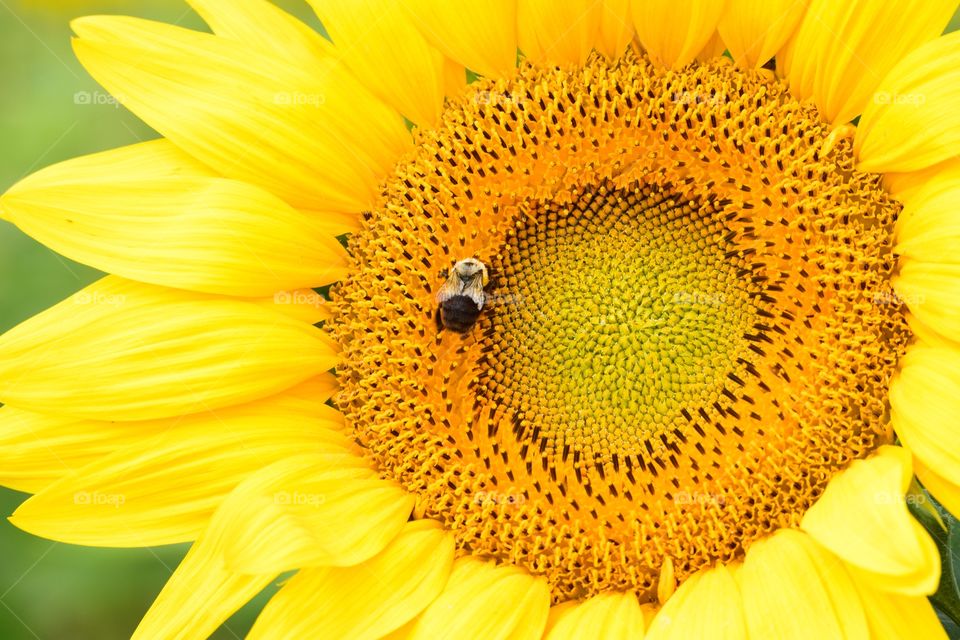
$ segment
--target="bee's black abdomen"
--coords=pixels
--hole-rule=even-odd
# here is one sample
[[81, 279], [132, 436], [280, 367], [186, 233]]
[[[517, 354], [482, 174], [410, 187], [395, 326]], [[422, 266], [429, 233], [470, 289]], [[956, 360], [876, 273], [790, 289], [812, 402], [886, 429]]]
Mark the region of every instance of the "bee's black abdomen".
[[446, 328], [456, 332], [464, 332], [471, 328], [478, 318], [480, 313], [480, 309], [474, 300], [467, 296], [463, 295], [455, 295], [444, 301], [441, 306], [441, 315], [443, 324]]

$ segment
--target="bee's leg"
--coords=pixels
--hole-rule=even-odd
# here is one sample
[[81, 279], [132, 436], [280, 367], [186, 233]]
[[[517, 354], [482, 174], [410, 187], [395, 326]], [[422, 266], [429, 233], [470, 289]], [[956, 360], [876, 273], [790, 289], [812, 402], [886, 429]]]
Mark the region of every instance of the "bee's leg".
[[441, 312], [441, 308], [438, 307], [435, 314], [435, 319], [438, 333], [444, 329], [443, 324]]

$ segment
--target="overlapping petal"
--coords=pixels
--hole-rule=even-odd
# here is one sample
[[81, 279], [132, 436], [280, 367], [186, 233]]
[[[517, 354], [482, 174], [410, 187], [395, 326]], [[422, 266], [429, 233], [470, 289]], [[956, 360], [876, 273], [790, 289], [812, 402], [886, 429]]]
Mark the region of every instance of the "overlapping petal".
[[726, 0], [692, 0], [680, 3], [670, 0], [631, 0], [632, 17], [637, 36], [648, 54], [656, 63], [676, 69], [692, 62], [705, 47], [713, 36], [725, 7]]
[[948, 176], [931, 179], [924, 188], [909, 198], [897, 223], [897, 253], [912, 260], [930, 263], [956, 263], [960, 261], [960, 175]]
[[306, 25], [267, 0], [186, 0], [218, 36], [233, 39], [271, 56], [287, 59], [298, 65], [309, 65], [314, 60], [332, 55], [333, 51], [330, 43]]
[[952, 482], [946, 477], [929, 469], [918, 459], [914, 464], [917, 477], [927, 490], [952, 514], [960, 513], [960, 483]]
[[867, 619], [871, 640], [901, 640], [905, 638], [920, 638], [932, 640], [947, 640], [947, 635], [930, 602], [926, 597], [910, 597], [875, 589], [868, 583], [861, 580], [854, 580], [854, 584], [860, 598]]
[[514, 73], [517, 53], [517, 0], [489, 0], [485, 2], [458, 3], [447, 0], [406, 0], [403, 4], [410, 18], [429, 42], [447, 56], [481, 75], [493, 78], [510, 76]]
[[[152, 440], [165, 433], [196, 433], [207, 429], [212, 436], [220, 435], [225, 449], [235, 445], [230, 428], [236, 419], [248, 422], [258, 419], [265, 423], [272, 418], [289, 425], [294, 420], [308, 421], [311, 428], [340, 429], [343, 417], [324, 403], [336, 388], [336, 379], [330, 374], [324, 374], [276, 395], [243, 405], [207, 412], [150, 421], [124, 422], [85, 420], [20, 410], [9, 406], [0, 408], [0, 484], [23, 492], [38, 493], [56, 481], [118, 451], [132, 453], [137, 450], [134, 445]], [[265, 425], [264, 432], [269, 433], [270, 427]]]
[[417, 124], [434, 125], [438, 121], [444, 97], [443, 84], [444, 55], [428, 44], [401, 6], [404, 0], [310, 0], [311, 4], [335, 44], [336, 53], [347, 65], [356, 77], [378, 97]]
[[326, 224], [323, 217], [299, 212], [272, 194], [244, 182], [221, 178], [164, 139], [70, 160], [41, 170], [18, 183], [2, 196], [1, 215], [50, 248], [74, 260], [134, 280], [183, 289], [238, 296], [268, 296], [283, 290], [319, 286], [341, 279], [349, 271], [349, 258], [335, 236], [338, 229]]
[[432, 520], [415, 520], [406, 525], [392, 542], [375, 556], [356, 566], [300, 570], [271, 600], [262, 613], [248, 636], [248, 640], [280, 640], [317, 636], [327, 638], [351, 638], [355, 640], [375, 640], [401, 627], [422, 611], [441, 591], [445, 585], [453, 565], [454, 547], [453, 537]]
[[304, 210], [358, 212], [370, 206], [378, 182], [411, 143], [401, 117], [366, 90], [335, 57], [316, 56], [309, 64], [291, 64], [289, 59], [265, 55], [239, 41], [144, 20], [121, 17], [97, 17], [78, 20], [72, 24], [79, 37], [73, 44], [77, 55], [92, 76], [136, 114], [180, 148], [228, 178], [245, 181], [270, 191], [294, 206]]
[[607, 640], [642, 640], [644, 636], [644, 615], [634, 594], [608, 593], [592, 597], [583, 602], [552, 609], [544, 640], [576, 640], [588, 637], [595, 637]]
[[741, 67], [747, 69], [761, 67], [777, 53], [795, 31], [808, 7], [808, 0], [728, 0], [726, 9], [718, 25], [718, 30], [733, 58]]
[[954, 338], [960, 334], [960, 264], [952, 263], [922, 262], [915, 260], [908, 260], [901, 267], [900, 271], [892, 282], [898, 295], [907, 305], [912, 313], [924, 324], [943, 336]]
[[650, 625], [647, 635], [647, 640], [685, 640], [689, 638], [714, 638], [718, 640], [738, 640], [747, 636], [742, 597], [732, 570], [723, 564], [714, 568], [705, 570], [687, 579], [656, 615]]
[[910, 172], [919, 171], [956, 158], [960, 144], [960, 31], [932, 40], [899, 60], [876, 87], [875, 99], [867, 105], [857, 129], [854, 148], [860, 170], [874, 172]]
[[616, 59], [626, 51], [635, 34], [630, 7], [630, 0], [601, 0], [599, 32], [595, 47], [599, 52], [611, 59]]
[[170, 578], [141, 621], [130, 640], [190, 640], [209, 637], [221, 624], [274, 580], [278, 574], [242, 574], [228, 570], [223, 563], [222, 545], [228, 533], [214, 521], [209, 529], [192, 547]]
[[566, 2], [556, 2], [552, 0], [518, 0], [518, 29], [519, 47], [530, 61], [539, 64], [582, 65], [587, 59], [597, 42], [605, 3], [594, 0], [573, 0]]
[[939, 580], [939, 555], [935, 544], [925, 530], [910, 514], [904, 498], [912, 473], [909, 453], [901, 447], [883, 447], [870, 459], [856, 461], [846, 470], [833, 478], [820, 498], [805, 514], [800, 526], [822, 545], [849, 565], [854, 576], [879, 589], [914, 596], [930, 595], [935, 591]]
[[343, 453], [324, 460], [314, 455], [305, 455], [279, 462], [260, 471], [231, 494], [231, 499], [244, 501], [246, 508], [229, 528], [232, 533], [224, 548], [227, 567], [242, 573], [265, 573], [320, 566], [352, 566], [378, 554], [397, 534], [412, 512], [413, 498], [394, 483], [379, 478], [366, 461], [352, 454]]
[[855, 587], [842, 562], [815, 542], [810, 536], [793, 529], [782, 529], [768, 538], [755, 543], [748, 549], [743, 565], [735, 575], [742, 597], [748, 636], [752, 638], [776, 638], [782, 640], [820, 638], [868, 638], [867, 621]]
[[133, 433], [142, 428], [139, 438], [58, 479], [21, 505], [11, 518], [13, 524], [36, 535], [75, 544], [118, 547], [152, 546], [195, 540], [202, 531], [216, 508], [237, 485], [263, 466], [301, 453], [351, 449], [349, 438], [340, 429], [343, 420], [339, 413], [315, 399], [311, 407], [302, 394], [312, 388], [306, 384], [302, 390], [237, 407], [161, 421], [120, 424]]
[[533, 640], [541, 638], [547, 621], [550, 603], [549, 588], [543, 578], [536, 578], [515, 567], [497, 567], [491, 562], [465, 556], [457, 561], [445, 589], [415, 621], [403, 629], [399, 636], [414, 640], [456, 640], [473, 637], [488, 640]]
[[273, 395], [332, 368], [337, 362], [336, 347], [319, 329], [258, 303], [177, 291], [109, 276], [0, 336], [0, 401], [26, 410], [100, 420], [146, 420], [212, 410]]
[[910, 205], [913, 197], [923, 192], [928, 185], [944, 180], [960, 179], [960, 156], [956, 156], [923, 169], [916, 171], [885, 173], [883, 177], [885, 187], [889, 192], [906, 205]]
[[[277, 462], [252, 474], [223, 501], [212, 517], [209, 525], [172, 577], [139, 626], [133, 638], [206, 638], [229, 616], [284, 570], [270, 561], [289, 556], [298, 542], [310, 538], [327, 552], [335, 547], [344, 553], [334, 564], [355, 564], [372, 557], [386, 547], [402, 528], [406, 515], [392, 522], [398, 511], [389, 506], [381, 512], [367, 513], [370, 484], [363, 479], [370, 471], [365, 462], [353, 454], [345, 454], [337, 447], [321, 447], [323, 452], [299, 455]], [[256, 540], [259, 566], [237, 566], [237, 550]], [[300, 491], [320, 488], [319, 478], [336, 478], [333, 495]]]
[[935, 496], [943, 501], [955, 513], [959, 513], [956, 487], [960, 486], [960, 456], [956, 444], [960, 439], [960, 426], [956, 418], [960, 409], [960, 350], [943, 345], [915, 344], [904, 357], [900, 373], [890, 386], [891, 418], [893, 425], [904, 444], [922, 464], [917, 473]]
[[906, 0], [899, 2], [812, 0], [801, 22], [784, 63], [786, 75], [792, 92], [801, 99], [811, 98], [817, 105], [826, 120], [839, 125], [848, 122], [878, 100], [888, 85], [884, 77], [905, 55], [941, 34], [956, 8], [955, 0]]

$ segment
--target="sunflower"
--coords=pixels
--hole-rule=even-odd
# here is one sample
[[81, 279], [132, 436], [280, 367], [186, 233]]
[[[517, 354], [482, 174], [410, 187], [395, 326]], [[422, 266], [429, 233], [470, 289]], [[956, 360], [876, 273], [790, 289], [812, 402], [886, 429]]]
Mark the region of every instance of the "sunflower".
[[[936, 544], [908, 510], [905, 497], [914, 474], [945, 507], [960, 514], [960, 344], [957, 196], [960, 192], [960, 34], [941, 36], [955, 1], [714, 0], [313, 1], [329, 41], [263, 0], [190, 0], [213, 34], [126, 17], [89, 17], [74, 22], [76, 54], [95, 79], [164, 138], [57, 164], [24, 179], [0, 198], [0, 215], [57, 252], [111, 274], [0, 337], [2, 483], [34, 494], [11, 517], [25, 531], [69, 543], [122, 547], [193, 541], [193, 546], [137, 629], [136, 638], [203, 638], [280, 574], [296, 570], [262, 611], [249, 638], [945, 638], [929, 600], [941, 575]], [[476, 321], [446, 327], [438, 294], [470, 258], [490, 273], [470, 299]]]

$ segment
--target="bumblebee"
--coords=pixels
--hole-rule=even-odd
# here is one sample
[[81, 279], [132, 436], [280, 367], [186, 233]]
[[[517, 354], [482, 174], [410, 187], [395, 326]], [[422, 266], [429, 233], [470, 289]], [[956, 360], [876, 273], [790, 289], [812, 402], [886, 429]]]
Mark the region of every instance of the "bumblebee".
[[443, 327], [459, 333], [464, 333], [474, 325], [479, 316], [485, 301], [484, 288], [489, 280], [487, 268], [483, 263], [474, 258], [467, 258], [456, 262], [437, 294], [437, 301], [440, 305], [437, 314], [438, 329]]

